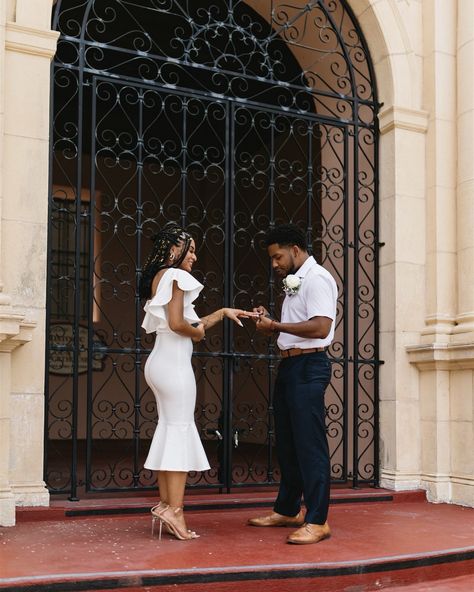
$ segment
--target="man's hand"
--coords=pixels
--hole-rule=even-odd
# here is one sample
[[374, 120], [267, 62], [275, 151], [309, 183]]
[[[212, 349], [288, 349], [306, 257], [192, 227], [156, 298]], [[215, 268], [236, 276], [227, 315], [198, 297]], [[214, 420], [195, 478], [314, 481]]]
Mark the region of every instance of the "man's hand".
[[265, 335], [270, 336], [274, 334], [275, 330], [272, 325], [274, 321], [263, 307], [260, 307], [263, 309], [258, 318], [256, 324], [256, 329]]
[[258, 323], [261, 317], [261, 316], [268, 317], [269, 317], [269, 313], [267, 309], [266, 308], [262, 306], [258, 306], [258, 307], [253, 308], [253, 312], [258, 314], [257, 315], [253, 320], [257, 323]]

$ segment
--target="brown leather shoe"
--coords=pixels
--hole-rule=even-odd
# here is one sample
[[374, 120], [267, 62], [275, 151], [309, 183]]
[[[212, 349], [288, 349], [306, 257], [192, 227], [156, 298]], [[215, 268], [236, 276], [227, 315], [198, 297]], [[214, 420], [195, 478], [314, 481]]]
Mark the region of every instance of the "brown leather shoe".
[[304, 519], [301, 510], [297, 515], [293, 517], [287, 516], [282, 515], [275, 512], [269, 515], [255, 518], [251, 518], [248, 520], [248, 524], [253, 526], [266, 527], [291, 527], [300, 526], [304, 524]]
[[306, 523], [300, 528], [288, 536], [287, 541], [288, 543], [297, 544], [309, 544], [316, 543], [322, 540], [330, 537], [331, 533], [328, 523], [326, 522], [322, 525]]

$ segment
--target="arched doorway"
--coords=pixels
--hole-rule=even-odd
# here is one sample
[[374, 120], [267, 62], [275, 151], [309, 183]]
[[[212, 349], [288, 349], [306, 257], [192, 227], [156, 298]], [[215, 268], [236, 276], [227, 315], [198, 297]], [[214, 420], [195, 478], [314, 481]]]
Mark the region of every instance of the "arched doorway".
[[[298, 7], [267, 0], [251, 2], [181, 2], [170, 0], [146, 2], [64, 0], [56, 4], [52, 27], [61, 33], [54, 65], [49, 252], [49, 273], [46, 480], [53, 492], [109, 491], [151, 488], [154, 478], [141, 467], [156, 421], [154, 403], [141, 372], [152, 342], [140, 330], [142, 305], [136, 297], [136, 283], [151, 234], [168, 220], [181, 220], [196, 237], [199, 249], [197, 274], [206, 287], [199, 313], [225, 305], [248, 307], [265, 302], [277, 310], [282, 296], [272, 277], [261, 239], [271, 225], [291, 220], [307, 230], [315, 255], [337, 278], [340, 291], [337, 336], [330, 352], [334, 360], [333, 380], [327, 395], [327, 421], [335, 482], [377, 483], [377, 109], [374, 77], [364, 41], [345, 0], [316, 0]], [[193, 356], [199, 389], [196, 420], [212, 464], [211, 472], [190, 477], [191, 486], [223, 488], [274, 484], [279, 478], [273, 451], [271, 388], [278, 357], [273, 343], [254, 334], [251, 326], [239, 331], [225, 324], [215, 330]]]

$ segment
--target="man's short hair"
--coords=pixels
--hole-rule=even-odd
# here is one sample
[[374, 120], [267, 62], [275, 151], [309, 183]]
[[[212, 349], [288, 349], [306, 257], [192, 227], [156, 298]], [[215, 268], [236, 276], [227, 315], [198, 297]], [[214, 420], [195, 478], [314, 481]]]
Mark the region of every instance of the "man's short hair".
[[281, 246], [297, 246], [302, 250], [306, 252], [308, 248], [305, 233], [300, 228], [293, 224], [283, 224], [272, 229], [267, 233], [265, 243], [267, 247], [273, 244], [277, 244]]

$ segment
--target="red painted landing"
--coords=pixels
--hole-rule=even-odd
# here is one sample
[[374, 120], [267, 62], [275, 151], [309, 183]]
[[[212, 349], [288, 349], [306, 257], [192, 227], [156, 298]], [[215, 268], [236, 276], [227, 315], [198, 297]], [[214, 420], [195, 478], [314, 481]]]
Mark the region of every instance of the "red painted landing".
[[[169, 592], [179, 586], [180, 591], [231, 592], [241, 590], [248, 592], [332, 591], [397, 590], [396, 586], [418, 584], [417, 592], [427, 592], [429, 583], [438, 580], [433, 586], [458, 580], [455, 592], [472, 591], [474, 578], [474, 510], [458, 506], [429, 504], [417, 496], [394, 496], [394, 501], [360, 501], [356, 503], [335, 503], [330, 510], [331, 539], [315, 545], [301, 546], [285, 544], [286, 535], [292, 531], [282, 528], [265, 529], [246, 526], [247, 518], [269, 510], [241, 507], [238, 502], [265, 504], [269, 495], [228, 496], [229, 507], [220, 498], [214, 497], [223, 509], [214, 509], [211, 499], [192, 497], [187, 514], [188, 526], [202, 534], [200, 539], [182, 542], [164, 534], [163, 540], [151, 539], [149, 515], [140, 512], [146, 508], [145, 500], [130, 499], [114, 502], [116, 512], [121, 504], [137, 513], [99, 516], [64, 517], [65, 508], [72, 504], [59, 502], [50, 510], [24, 510], [16, 527], [0, 529], [0, 590], [23, 592], [118, 589]], [[79, 502], [72, 507], [98, 511], [106, 505], [107, 500]], [[393, 492], [377, 491], [387, 498]], [[442, 587], [432, 587], [437, 592], [446, 592]]]

